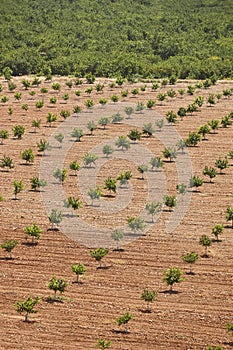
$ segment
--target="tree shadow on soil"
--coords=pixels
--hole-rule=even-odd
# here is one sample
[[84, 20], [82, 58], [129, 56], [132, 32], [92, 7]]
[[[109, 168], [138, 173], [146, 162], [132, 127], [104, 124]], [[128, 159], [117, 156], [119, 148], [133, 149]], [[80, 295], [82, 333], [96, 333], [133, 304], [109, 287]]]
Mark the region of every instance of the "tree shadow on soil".
[[152, 310], [145, 309], [141, 308], [138, 308], [138, 311], [143, 313], [148, 314], [152, 313]]
[[171, 290], [163, 290], [165, 291], [161, 291], [158, 293], [165, 294], [174, 295], [179, 294], [182, 292], [175, 290], [169, 291]]
[[57, 297], [54, 301], [54, 298], [53, 298], [49, 296], [50, 297], [47, 297], [43, 298], [44, 301], [48, 303], [53, 303], [51, 304], [56, 303], [63, 303], [63, 300], [59, 297]]

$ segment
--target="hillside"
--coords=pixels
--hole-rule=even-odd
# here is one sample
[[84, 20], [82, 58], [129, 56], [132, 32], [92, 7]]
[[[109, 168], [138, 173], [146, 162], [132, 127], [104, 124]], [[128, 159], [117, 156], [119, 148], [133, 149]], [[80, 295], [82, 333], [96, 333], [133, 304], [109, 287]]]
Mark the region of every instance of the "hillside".
[[173, 0], [90, 0], [53, 0], [49, 1], [41, 0], [2, 0], [0, 18], [0, 72], [4, 67], [9, 66], [15, 75], [45, 72], [50, 66], [53, 74], [65, 75], [74, 74], [78, 76], [84, 76], [88, 71], [98, 76], [117, 76], [130, 77], [134, 76], [158, 78], [174, 74], [180, 78], [191, 78], [204, 79], [213, 75], [223, 78], [233, 77], [233, 27], [232, 23], [233, 9], [232, 1], [228, 0], [221, 1], [213, 0], [183, 0], [178, 2]]

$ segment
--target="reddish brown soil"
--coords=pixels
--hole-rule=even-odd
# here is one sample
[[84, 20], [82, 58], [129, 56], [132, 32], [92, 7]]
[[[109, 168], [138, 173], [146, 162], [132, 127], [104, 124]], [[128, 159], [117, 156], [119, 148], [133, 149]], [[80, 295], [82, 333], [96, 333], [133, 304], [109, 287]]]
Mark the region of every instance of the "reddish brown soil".
[[[47, 126], [46, 116], [49, 111], [59, 114], [62, 108], [72, 112], [74, 105], [82, 105], [88, 97], [85, 93], [86, 84], [70, 89], [66, 86], [64, 78], [53, 78], [53, 82], [61, 82], [62, 92], [53, 92], [50, 82], [45, 82], [40, 86], [24, 90], [21, 83], [22, 78], [14, 79], [18, 88], [13, 92], [9, 92], [6, 81], [1, 81], [3, 88], [1, 95], [9, 96], [9, 101], [0, 104], [1, 114], [0, 129], [7, 129], [11, 137], [0, 146], [0, 159], [5, 154], [13, 158], [15, 166], [10, 172], [0, 172], [0, 194], [5, 198], [1, 204], [0, 239], [17, 239], [19, 243], [13, 252], [14, 260], [5, 260], [5, 253], [1, 251], [0, 272], [0, 349], [47, 349], [66, 350], [96, 349], [96, 340], [103, 338], [112, 341], [112, 349], [120, 350], [204, 349], [209, 345], [222, 344], [224, 349], [231, 349], [233, 344], [232, 334], [227, 333], [226, 323], [233, 322], [232, 309], [233, 231], [226, 222], [225, 215], [227, 204], [232, 206], [233, 170], [232, 165], [210, 185], [207, 180], [198, 192], [193, 193], [188, 211], [177, 229], [171, 234], [166, 233], [165, 226], [171, 214], [165, 210], [155, 226], [144, 236], [124, 247], [124, 252], [111, 250], [104, 260], [107, 269], [97, 269], [97, 264], [90, 256], [88, 247], [80, 246], [60, 232], [47, 231], [49, 224], [40, 193], [30, 191], [30, 177], [38, 175], [41, 157], [36, 155], [33, 165], [25, 166], [20, 158], [21, 151], [30, 147], [37, 153], [36, 143], [43, 137], [47, 139], [54, 129]], [[80, 211], [80, 216], [91, 222], [95, 216], [95, 224], [113, 228], [127, 217], [137, 215], [146, 204], [147, 183], [140, 180], [135, 165], [127, 162], [117, 163], [110, 167], [111, 161], [99, 172], [97, 182], [102, 185], [107, 175], [115, 176], [127, 167], [133, 171], [132, 182], [135, 190], [130, 207], [115, 215], [97, 215], [93, 208], [85, 204]], [[217, 134], [208, 134], [208, 141], [201, 142], [198, 147], [188, 149], [195, 174], [201, 176], [205, 165], [212, 166], [218, 157], [225, 157], [233, 147], [233, 126], [219, 129]], [[187, 116], [175, 126], [177, 130], [185, 139], [190, 131], [195, 131], [210, 119], [220, 119], [232, 111], [232, 98], [222, 98], [214, 107], [208, 107], [206, 103], [192, 116]], [[81, 144], [75, 144], [66, 160], [66, 164], [75, 159], [80, 161], [84, 153], [111, 136], [126, 135], [131, 128], [123, 123], [119, 125], [109, 125], [106, 131], [100, 128], [91, 136], [84, 136]], [[233, 82], [222, 81], [208, 89], [197, 90], [193, 96], [175, 97], [155, 106], [154, 110], [164, 117], [169, 109], [177, 111], [180, 106], [186, 107], [196, 96], [220, 93], [225, 89], [233, 87]], [[39, 312], [30, 316], [31, 323], [23, 323], [23, 316], [17, 314], [14, 305], [17, 300], [22, 300], [29, 296], [40, 296], [41, 300], [37, 308]], [[65, 279], [69, 282], [62, 302], [50, 303], [46, 299], [51, 293], [46, 285], [54, 274]], [[226, 227], [219, 243], [214, 242], [209, 250], [209, 258], [202, 258], [203, 248], [198, 244], [201, 234], [211, 235], [211, 228], [218, 223], [224, 223]], [[172, 265], [180, 266], [184, 272], [184, 282], [174, 286], [176, 293], [168, 294], [167, 287], [162, 280], [164, 270]], [[180, 82], [152, 93], [149, 82], [146, 92], [142, 92], [135, 98], [130, 96], [123, 100], [131, 102], [155, 99], [158, 93], [173, 88], [177, 90], [195, 82]], [[25, 245], [24, 226], [38, 223], [43, 229], [43, 235], [36, 246]], [[176, 194], [177, 177], [175, 163], [166, 163], [164, 169], [169, 193]], [[140, 297], [144, 287], [158, 291], [157, 300], [152, 304], [152, 313], [145, 313], [145, 304]], [[120, 91], [144, 84], [125, 84], [111, 91], [106, 80], [105, 84], [104, 93], [92, 92], [91, 97], [97, 102], [101, 96], [108, 97], [114, 93], [120, 96]], [[189, 251], [196, 251], [201, 255], [194, 267], [195, 276], [186, 274], [189, 268], [179, 257]], [[121, 332], [114, 319], [129, 310], [135, 316], [129, 325], [129, 334]], [[74, 284], [75, 277], [71, 270], [71, 264], [81, 261], [88, 269], [80, 284]], [[156, 143], [155, 138], [142, 138], [140, 143], [150, 148], [157, 155], [162, 153], [163, 145]], [[74, 176], [69, 176], [64, 186], [67, 195], [80, 193]], [[13, 200], [13, 188], [12, 183], [14, 179], [23, 179], [26, 189], [18, 195], [19, 200]], [[17, 124], [26, 126], [26, 132], [21, 141], [13, 138], [12, 127]], [[31, 121], [37, 117], [42, 119], [42, 127], [34, 135]], [[36, 110], [35, 102], [44, 98], [45, 104], [41, 111]], [[49, 102], [51, 95], [57, 96], [58, 102], [53, 107]], [[16, 101], [13, 94], [17, 91], [22, 92], [22, 101]], [[61, 97], [66, 93], [70, 94], [70, 100], [65, 104]], [[20, 108], [24, 102], [30, 106], [27, 113]], [[45, 85], [50, 91], [43, 95], [39, 89]], [[14, 109], [13, 116], [9, 118], [7, 111], [10, 106]], [[81, 97], [75, 96], [74, 90], [82, 90]], [[35, 96], [28, 95], [31, 90], [37, 91]], [[60, 116], [56, 126], [63, 120]]]

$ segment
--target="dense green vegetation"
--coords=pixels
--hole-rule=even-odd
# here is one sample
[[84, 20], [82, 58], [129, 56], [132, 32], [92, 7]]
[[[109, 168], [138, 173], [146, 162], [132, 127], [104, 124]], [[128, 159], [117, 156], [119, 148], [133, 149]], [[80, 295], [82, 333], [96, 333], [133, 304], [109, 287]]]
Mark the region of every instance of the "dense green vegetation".
[[50, 67], [52, 74], [83, 76], [90, 72], [98, 76], [121, 76], [129, 78], [140, 77], [158, 78], [175, 75], [180, 78], [190, 78], [205, 79], [214, 75], [220, 78], [233, 77], [233, 26], [232, 22], [233, 10], [232, 0], [165, 0], [49, 0], [2, 0], [0, 18], [0, 72], [7, 66], [12, 69], [14, 75], [37, 73], [47, 74]]

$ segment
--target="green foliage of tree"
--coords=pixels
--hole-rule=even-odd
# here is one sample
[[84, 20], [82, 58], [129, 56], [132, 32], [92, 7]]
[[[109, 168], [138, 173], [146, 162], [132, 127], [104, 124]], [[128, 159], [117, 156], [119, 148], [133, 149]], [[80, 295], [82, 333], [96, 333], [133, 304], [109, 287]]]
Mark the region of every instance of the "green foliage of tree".
[[198, 259], [199, 258], [198, 253], [192, 251], [192, 252], [185, 254], [187, 255], [182, 255], [181, 258], [182, 260], [190, 265], [190, 269], [189, 274], [193, 274], [192, 267], [192, 266]]
[[49, 111], [46, 117], [47, 122], [51, 128], [53, 122], [54, 123], [56, 122], [58, 118], [56, 114], [53, 114], [50, 112]]
[[124, 325], [125, 327], [125, 331], [126, 333], [130, 332], [128, 330], [128, 323], [133, 317], [133, 315], [131, 313], [127, 312], [125, 314], [117, 318], [116, 321], [118, 325], [119, 326]]
[[64, 135], [61, 133], [59, 133], [55, 135], [54, 138], [58, 143], [59, 141], [60, 147], [61, 149], [61, 145], [64, 139]]
[[104, 145], [102, 150], [103, 154], [107, 157], [109, 157], [109, 155], [111, 155], [114, 151], [112, 147], [111, 146], [106, 144], [107, 145]]
[[183, 281], [183, 276], [182, 278], [183, 273], [181, 269], [179, 267], [175, 267], [171, 266], [169, 269], [164, 271], [163, 282], [164, 280], [169, 287], [170, 287], [169, 292], [172, 293], [173, 291], [173, 286], [175, 283], [179, 283]]
[[143, 221], [145, 220], [140, 217], [128, 217], [127, 219], [127, 223], [129, 227], [136, 235], [138, 231], [139, 231], [143, 232], [146, 226], [145, 222]]
[[110, 96], [111, 101], [115, 103], [117, 103], [119, 100], [119, 96], [118, 96], [115, 94], [114, 94]]
[[232, 229], [233, 227], [233, 207], [227, 206], [226, 215], [226, 220], [228, 221], [232, 221]]
[[99, 101], [99, 103], [103, 106], [105, 106], [107, 104], [108, 100], [107, 99], [103, 97], [104, 98], [100, 98]]
[[172, 111], [168, 111], [166, 114], [166, 118], [169, 124], [171, 124], [171, 125], [176, 123], [177, 121], [177, 114], [175, 113], [171, 110]]
[[155, 131], [155, 130], [152, 123], [150, 122], [146, 124], [143, 124], [142, 132], [148, 137], [152, 137]]
[[152, 216], [152, 223], [154, 223], [154, 218], [155, 214], [159, 213], [162, 209], [162, 203], [160, 202], [149, 202], [145, 204], [147, 205], [146, 206], [145, 208], [148, 213]]
[[203, 246], [204, 248], [205, 246], [205, 252], [204, 256], [208, 256], [208, 247], [210, 247], [212, 243], [210, 238], [208, 237], [210, 236], [208, 236], [204, 234], [204, 235], [201, 236], [199, 240], [199, 244]]
[[27, 322], [29, 321], [28, 316], [29, 318], [29, 314], [36, 313], [39, 311], [34, 309], [34, 307], [39, 303], [40, 299], [39, 297], [35, 297], [34, 300], [32, 297], [28, 297], [25, 301], [19, 302], [21, 301], [17, 301], [15, 304], [16, 310], [19, 314], [25, 313], [25, 317], [24, 321]]
[[95, 130], [97, 129], [97, 125], [93, 122], [95, 121], [88, 121], [87, 126], [87, 128], [90, 132], [92, 136], [94, 131]]
[[67, 208], [71, 208], [75, 210], [75, 211], [81, 208], [83, 204], [82, 203], [82, 202], [79, 197], [69, 196], [64, 202], [64, 206]]
[[61, 89], [61, 84], [55, 82], [55, 83], [52, 84], [52, 89], [56, 91], [60, 91]]
[[128, 150], [130, 147], [130, 142], [127, 138], [126, 136], [122, 135], [121, 137], [120, 135], [115, 143], [115, 145], [119, 148], [121, 148], [124, 152], [124, 150]]
[[89, 166], [89, 167], [93, 165], [91, 164], [95, 164], [95, 162], [98, 158], [98, 156], [94, 154], [90, 153], [86, 153], [83, 158], [84, 167], [85, 166]]
[[0, 168], [8, 168], [7, 171], [8, 171], [13, 168], [14, 168], [13, 159], [8, 156], [4, 155], [2, 159], [0, 159]]
[[84, 275], [86, 271], [86, 267], [83, 264], [79, 263], [77, 264], [75, 264], [71, 266], [72, 271], [76, 274], [76, 282], [79, 283], [79, 276]]
[[101, 189], [97, 187], [98, 188], [91, 188], [89, 189], [87, 195], [88, 193], [88, 195], [91, 199], [91, 205], [93, 205], [94, 201], [94, 200], [98, 200], [103, 194], [102, 190]]
[[73, 113], [77, 114], [81, 112], [82, 108], [79, 106], [75, 106], [73, 109]]
[[95, 104], [93, 99], [87, 99], [84, 104], [85, 104], [86, 108], [89, 109], [93, 108], [94, 104]]
[[212, 181], [212, 180], [215, 176], [216, 178], [217, 172], [216, 174], [216, 169], [212, 167], [205, 166], [205, 168], [203, 170], [203, 175], [208, 176], [209, 176], [210, 180], [211, 183]]
[[126, 106], [124, 110], [128, 118], [132, 117], [131, 116], [134, 112], [134, 108], [130, 106], [127, 106], [127, 108]]
[[208, 124], [215, 134], [216, 132], [216, 130], [218, 130], [220, 122], [218, 121], [220, 120], [213, 119], [209, 121]]
[[209, 134], [210, 132], [210, 128], [208, 124], [206, 124], [201, 126], [200, 125], [198, 132], [198, 133], [202, 135], [204, 141], [205, 139], [206, 141], [206, 134]]
[[41, 110], [42, 107], [44, 107], [44, 101], [40, 100], [36, 102], [35, 107], [39, 110]]
[[34, 162], [34, 157], [35, 157], [32, 149], [30, 147], [29, 149], [25, 149], [21, 154], [21, 157], [24, 161], [25, 159], [26, 164], [29, 164]]
[[189, 183], [189, 187], [191, 188], [195, 187], [197, 190], [197, 188], [202, 186], [203, 184], [203, 179], [202, 179], [198, 176], [195, 175], [191, 177]]
[[142, 133], [136, 129], [132, 129], [127, 136], [129, 139], [135, 142], [138, 140], [142, 139], [141, 138]]
[[223, 158], [223, 159], [220, 158], [215, 161], [215, 166], [220, 170], [220, 174], [222, 174], [222, 171], [227, 168], [229, 167], [229, 166], [227, 158]]
[[140, 164], [137, 169], [141, 175], [141, 179], [144, 179], [144, 173], [148, 171], [148, 166], [145, 164]]
[[17, 137], [18, 139], [22, 139], [22, 137], [25, 132], [25, 127], [21, 125], [15, 125], [12, 130], [13, 132], [14, 137]]
[[7, 81], [11, 80], [13, 71], [9, 66], [6, 66], [2, 69], [2, 73], [4, 77]]
[[169, 160], [171, 163], [177, 156], [177, 152], [175, 148], [165, 147], [164, 151], [163, 149], [163, 154], [166, 159], [170, 159]]
[[224, 225], [222, 224], [217, 224], [213, 227], [212, 228], [212, 233], [215, 237], [217, 242], [219, 241], [219, 235], [221, 235], [224, 231]]
[[71, 137], [75, 138], [76, 143], [77, 142], [80, 142], [82, 137], [84, 136], [84, 131], [80, 128], [74, 128], [71, 133]]
[[76, 161], [73, 161], [69, 164], [69, 168], [75, 172], [75, 175], [77, 175], [77, 171], [78, 172], [80, 168], [80, 164]]
[[98, 123], [101, 127], [102, 125], [104, 130], [105, 130], [107, 125], [110, 123], [111, 118], [106, 116], [101, 117], [98, 121]]
[[157, 296], [157, 292], [152, 290], [146, 289], [144, 289], [141, 295], [141, 299], [143, 299], [147, 304], [147, 312], [151, 312], [151, 309], [150, 304], [154, 302], [156, 300]]
[[25, 187], [23, 181], [21, 180], [14, 180], [13, 183], [14, 190], [13, 192], [15, 196], [15, 199], [17, 199], [17, 195], [22, 191], [23, 191]]
[[107, 349], [111, 347], [111, 341], [108, 341], [103, 339], [99, 339], [97, 343], [97, 346], [102, 350], [103, 350]]
[[9, 259], [12, 259], [13, 258], [12, 254], [12, 250], [17, 246], [18, 242], [17, 240], [6, 240], [2, 242], [1, 247], [2, 249], [8, 253], [9, 253]]
[[150, 100], [147, 101], [146, 106], [148, 109], [152, 109], [154, 107], [155, 103], [155, 101], [150, 99]]
[[226, 116], [225, 116], [221, 119], [220, 123], [223, 128], [227, 128], [227, 127], [232, 125], [232, 121], [228, 115]]
[[66, 169], [62, 169], [58, 168], [54, 171], [53, 176], [57, 179], [62, 183], [66, 180], [67, 176], [67, 171]]
[[32, 124], [31, 124], [33, 128], [34, 126], [34, 133], [36, 133], [36, 130], [40, 128], [41, 124], [41, 119], [36, 119], [32, 120]]
[[185, 140], [187, 147], [191, 147], [191, 146], [195, 147], [201, 140], [201, 135], [196, 132], [190, 132], [188, 138]]
[[164, 119], [160, 119], [156, 121], [156, 126], [158, 127], [159, 131], [161, 131], [164, 125]]
[[104, 189], [105, 189], [109, 191], [111, 194], [111, 192], [116, 193], [117, 187], [117, 179], [113, 179], [112, 177], [107, 177], [109, 178], [105, 179], [104, 184], [105, 182]]
[[35, 176], [31, 178], [30, 181], [31, 185], [31, 189], [34, 191], [39, 191], [41, 187], [45, 187], [47, 184], [47, 182], [45, 180], [41, 179], [40, 180], [38, 176]]
[[177, 150], [179, 151], [180, 149], [183, 155], [185, 149], [187, 146], [186, 141], [182, 139], [180, 139], [176, 144]]
[[102, 260], [108, 253], [108, 249], [106, 249], [101, 247], [94, 250], [90, 250], [90, 254], [92, 258], [93, 258], [100, 263], [99, 268], [102, 268], [103, 264], [102, 266]]
[[51, 224], [51, 229], [52, 231], [55, 227], [55, 225], [59, 225], [61, 222], [63, 218], [63, 213], [57, 209], [55, 208], [54, 207], [51, 211], [49, 216], [48, 217], [49, 220]]
[[183, 196], [187, 191], [187, 185], [183, 184], [185, 183], [181, 183], [176, 186], [176, 189], [179, 195], [180, 194]]
[[42, 229], [37, 225], [35, 224], [31, 224], [33, 225], [29, 225], [24, 228], [24, 230], [25, 234], [32, 237], [32, 244], [36, 243], [35, 242], [35, 239], [39, 240], [41, 236]]
[[65, 290], [68, 285], [68, 281], [67, 283], [63, 278], [57, 278], [55, 274], [51, 279], [48, 284], [49, 289], [54, 291], [54, 294], [53, 301], [56, 301], [57, 299], [57, 291], [61, 292], [59, 293], [64, 293]]
[[9, 132], [7, 130], [3, 129], [1, 130], [0, 131], [0, 137], [1, 141], [0, 144], [3, 144], [3, 140], [5, 140], [9, 138]]
[[175, 195], [165, 195], [164, 198], [164, 205], [166, 205], [171, 211], [172, 209], [172, 208], [176, 207], [177, 203], [177, 199]]
[[223, 347], [219, 345], [220, 346], [214, 346], [208, 345], [206, 349], [207, 350], [223, 350]]
[[111, 233], [111, 237], [117, 244], [117, 245], [116, 249], [119, 250], [120, 250], [120, 242], [124, 237], [124, 232], [121, 230], [115, 229], [117, 230], [115, 230]]
[[111, 116], [111, 120], [113, 124], [121, 123], [124, 119], [124, 117], [118, 112], [116, 113]]
[[38, 143], [37, 141], [37, 144], [38, 152], [43, 152], [43, 155], [45, 155], [45, 151], [48, 150], [52, 149], [51, 148], [50, 144], [48, 143], [50, 142], [44, 139], [40, 139]]
[[150, 164], [152, 168], [152, 170], [156, 169], [156, 170], [163, 167], [164, 163], [161, 158], [162, 157], [152, 157], [150, 160]]

